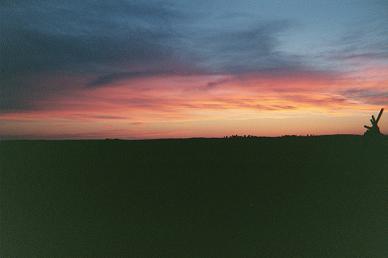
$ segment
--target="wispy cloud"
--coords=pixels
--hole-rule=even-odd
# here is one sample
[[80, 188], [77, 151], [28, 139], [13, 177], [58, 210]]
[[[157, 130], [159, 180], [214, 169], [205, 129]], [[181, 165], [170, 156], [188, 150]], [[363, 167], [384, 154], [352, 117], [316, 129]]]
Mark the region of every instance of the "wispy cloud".
[[358, 100], [368, 104], [376, 105], [380, 105], [387, 106], [388, 104], [388, 90], [386, 89], [355, 88], [344, 90], [343, 95], [349, 98]]

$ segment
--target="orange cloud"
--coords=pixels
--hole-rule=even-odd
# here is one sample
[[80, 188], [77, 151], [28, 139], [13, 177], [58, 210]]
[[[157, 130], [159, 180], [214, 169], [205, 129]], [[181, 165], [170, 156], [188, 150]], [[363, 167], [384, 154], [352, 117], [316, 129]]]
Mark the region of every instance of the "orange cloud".
[[[311, 131], [325, 133], [336, 133], [340, 132], [359, 133], [361, 129], [352, 130], [348, 124], [357, 124], [361, 128], [363, 119], [371, 112], [377, 110], [382, 105], [387, 104], [388, 94], [382, 97], [380, 93], [388, 93], [388, 70], [386, 66], [365, 70], [363, 74], [351, 74], [332, 76], [317, 73], [289, 75], [251, 74], [238, 77], [227, 75], [154, 76], [150, 78], [139, 78], [121, 82], [110, 87], [90, 88], [75, 88], [69, 93], [36, 102], [37, 106], [46, 107], [32, 111], [10, 112], [1, 114], [0, 134], [6, 136], [19, 135], [36, 136], [43, 135], [63, 137], [135, 137], [139, 138], [191, 136], [220, 136], [238, 131], [270, 135], [277, 134], [304, 133], [303, 127], [298, 132], [296, 118], [315, 119], [315, 123], [320, 125], [321, 131], [311, 123]], [[261, 131], [257, 122], [266, 119], [282, 119], [288, 122], [289, 131], [286, 126], [279, 130], [277, 122], [272, 122], [274, 128], [263, 126]], [[345, 119], [331, 130], [318, 121], [326, 121], [339, 116], [353, 118], [352, 123]], [[251, 121], [259, 128], [253, 132], [249, 125], [245, 121]]]

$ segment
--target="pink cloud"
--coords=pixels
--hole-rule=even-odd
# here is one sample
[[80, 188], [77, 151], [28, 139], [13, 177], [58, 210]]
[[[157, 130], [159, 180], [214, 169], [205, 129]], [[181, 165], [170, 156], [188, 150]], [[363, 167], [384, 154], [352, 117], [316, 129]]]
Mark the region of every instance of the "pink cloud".
[[[251, 74], [237, 77], [222, 75], [153, 76], [149, 78], [137, 78], [109, 87], [87, 88], [77, 85], [66, 91], [61, 96], [55, 95], [37, 100], [34, 104], [38, 107], [34, 110], [2, 113], [0, 119], [6, 123], [15, 125], [21, 121], [38, 122], [41, 126], [50, 125], [40, 132], [46, 135], [56, 134], [53, 131], [66, 124], [66, 132], [57, 135], [81, 136], [90, 135], [131, 135], [135, 137], [170, 137], [174, 135], [196, 135], [204, 129], [200, 126], [194, 131], [179, 125], [169, 127], [169, 123], [183, 124], [189, 121], [204, 125], [207, 120], [220, 120], [219, 132], [222, 132], [222, 122], [231, 119], [251, 119], [266, 114], [275, 118], [279, 116], [303, 114], [310, 111], [331, 114], [339, 113], [349, 115], [358, 110], [371, 111], [388, 102], [385, 94], [388, 90], [388, 69], [380, 68], [366, 70], [364, 74], [349, 74], [333, 76], [317, 73], [295, 74], [291, 75]], [[32, 130], [33, 126], [25, 123], [19, 133], [40, 133], [37, 129]], [[9, 134], [13, 126], [2, 126], [0, 130], [0, 134]], [[70, 79], [60, 78], [59, 82]]]

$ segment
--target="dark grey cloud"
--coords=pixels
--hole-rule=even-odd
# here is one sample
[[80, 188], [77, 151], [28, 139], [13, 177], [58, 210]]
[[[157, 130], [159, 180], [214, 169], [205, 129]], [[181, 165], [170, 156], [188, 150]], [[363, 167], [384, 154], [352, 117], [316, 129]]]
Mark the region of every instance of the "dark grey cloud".
[[121, 80], [129, 80], [138, 78], [151, 77], [161, 75], [171, 74], [175, 72], [174, 71], [162, 70], [148, 70], [146, 71], [133, 71], [117, 73], [112, 73], [104, 75], [99, 76], [95, 79], [91, 81], [86, 85], [89, 87], [96, 87], [108, 85]]
[[176, 13], [162, 4], [142, 3], [138, 1], [116, 1], [112, 2], [104, 1], [24, 1], [17, 4], [10, 2], [8, 6], [3, 6], [1, 10], [2, 23], [1, 28], [2, 39], [1, 50], [1, 75], [5, 76], [17, 72], [34, 72], [46, 69], [53, 69], [75, 67], [82, 67], [86, 64], [107, 63], [113, 64], [125, 61], [126, 64], [138, 65], [145, 62], [158, 61], [169, 56], [169, 47], [167, 42], [171, 36], [170, 24], [179, 18]]
[[371, 89], [357, 88], [354, 88], [343, 91], [342, 93], [345, 97], [356, 100], [361, 101], [367, 104], [378, 105], [388, 105], [388, 90], [382, 89]]
[[174, 37], [171, 25], [184, 18], [170, 6], [158, 1], [89, 1], [53, 1], [9, 1], [1, 2], [0, 15], [1, 19], [0, 26], [1, 35], [0, 44], [0, 110], [5, 111], [32, 107], [34, 101], [56, 92], [61, 93], [66, 86], [61, 83], [49, 83], [36, 78], [40, 76], [48, 76], [52, 73], [62, 73], [68, 76], [81, 75], [96, 75], [108, 73], [120, 73], [122, 69], [140, 69], [151, 66], [159, 66], [168, 67], [175, 63], [172, 52], [170, 40]]

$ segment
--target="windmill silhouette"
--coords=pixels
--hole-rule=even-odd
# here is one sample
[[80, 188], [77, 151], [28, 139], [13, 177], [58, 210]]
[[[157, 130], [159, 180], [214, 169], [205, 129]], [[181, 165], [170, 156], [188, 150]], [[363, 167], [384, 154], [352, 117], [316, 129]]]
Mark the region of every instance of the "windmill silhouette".
[[365, 131], [364, 136], [381, 136], [382, 134], [380, 131], [379, 126], [378, 128], [378, 123], [381, 117], [384, 110], [384, 108], [382, 108], [379, 113], [377, 117], [377, 119], [376, 120], [373, 114], [372, 117], [370, 120], [370, 121], [372, 125], [373, 126], [369, 126], [365, 125], [364, 126], [367, 130]]

